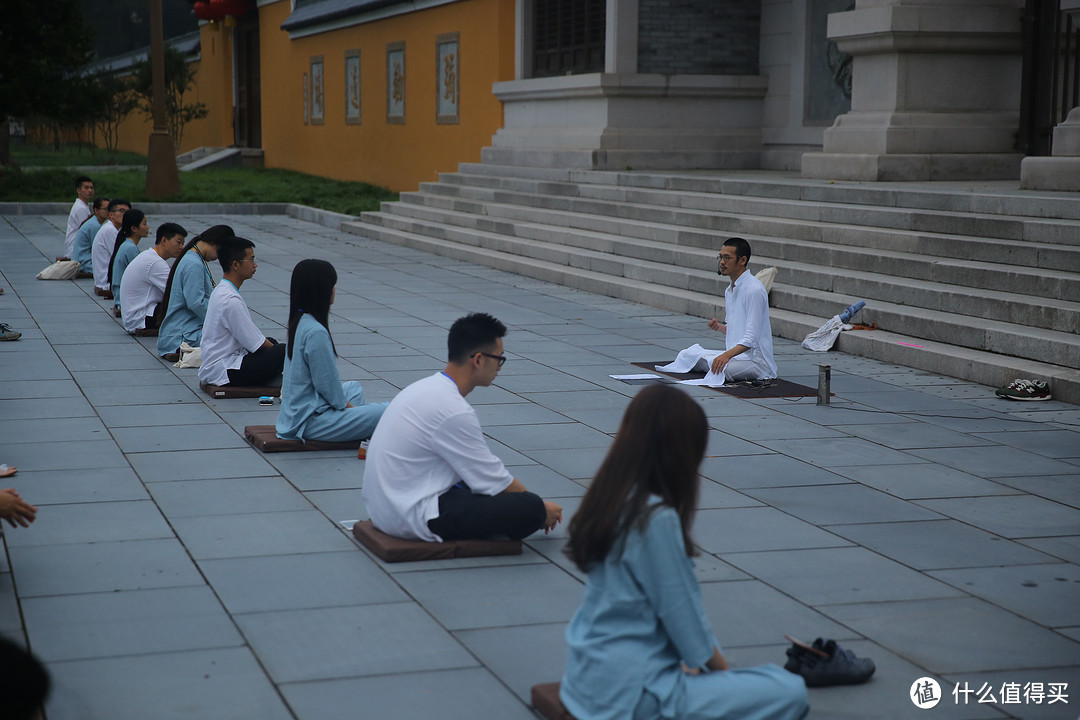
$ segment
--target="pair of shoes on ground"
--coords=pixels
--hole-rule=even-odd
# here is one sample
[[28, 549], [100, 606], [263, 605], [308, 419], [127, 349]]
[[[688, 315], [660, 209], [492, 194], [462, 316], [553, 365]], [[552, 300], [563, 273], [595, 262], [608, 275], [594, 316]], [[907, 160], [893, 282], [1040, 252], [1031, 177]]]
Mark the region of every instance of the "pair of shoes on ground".
[[857, 658], [852, 651], [843, 649], [832, 639], [817, 638], [812, 645], [808, 645], [789, 636], [784, 636], [793, 643], [786, 651], [788, 659], [784, 666], [786, 670], [803, 677], [808, 687], [820, 687], [847, 684], [858, 684], [868, 681], [875, 671], [875, 664], [870, 658]]
[[4, 323], [0, 323], [0, 340], [5, 341], [12, 341], [17, 340], [21, 337], [21, 333], [13, 330], [10, 325]]
[[95, 286], [94, 290], [96, 295], [102, 297], [103, 299], [110, 300], [114, 299], [113, 293], [109, 290], [103, 290]]
[[1021, 401], [1039, 401], [1050, 400], [1052, 397], [1047, 383], [1039, 380], [1018, 378], [1006, 386], [997, 390], [995, 395], [1005, 399]]

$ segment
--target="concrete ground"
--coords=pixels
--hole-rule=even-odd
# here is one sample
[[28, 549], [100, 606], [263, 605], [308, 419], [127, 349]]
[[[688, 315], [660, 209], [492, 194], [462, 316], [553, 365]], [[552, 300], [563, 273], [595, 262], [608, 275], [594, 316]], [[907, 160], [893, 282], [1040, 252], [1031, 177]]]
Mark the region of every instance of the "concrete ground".
[[[54, 677], [48, 720], [433, 718], [530, 719], [529, 686], [561, 677], [565, 626], [582, 597], [582, 578], [561, 555], [566, 529], [528, 539], [523, 556], [385, 566], [356, 545], [342, 526], [366, 515], [360, 497], [364, 464], [346, 451], [264, 455], [244, 443], [243, 426], [273, 423], [277, 411], [250, 400], [213, 400], [198, 391], [196, 370], [174, 368], [155, 357], [153, 340], [128, 337], [88, 281], [40, 282], [33, 278], [62, 247], [63, 216], [10, 215], [0, 218], [0, 318], [24, 334], [18, 342], [0, 343], [0, 461], [20, 468], [12, 483], [40, 512], [32, 528], [5, 530], [6, 557], [0, 557], [0, 633], [27, 640]], [[815, 354], [777, 339], [781, 376], [815, 386], [819, 362], [832, 364], [833, 403], [817, 407], [814, 398], [744, 400], [693, 387], [713, 426], [694, 533], [705, 603], [724, 651], [735, 666], [784, 661], [785, 635], [833, 638], [877, 663], [877, 676], [864, 686], [811, 690], [812, 718], [1077, 718], [1080, 704], [1080, 408], [1057, 402], [1013, 403], [995, 398], [992, 388], [837, 353]], [[573, 513], [636, 387], [610, 379], [608, 374], [641, 372], [629, 362], [663, 360], [706, 335], [703, 321], [359, 238], [285, 216], [151, 216], [152, 224], [174, 219], [196, 232], [223, 221], [257, 243], [258, 273], [241, 290], [267, 334], [283, 338], [290, 270], [306, 256], [330, 259], [340, 272], [332, 325], [343, 379], [361, 380], [371, 400], [389, 400], [403, 386], [442, 368], [448, 325], [466, 311], [488, 311], [506, 322], [508, 362], [493, 386], [471, 394], [493, 449], [526, 485]], [[920, 711], [909, 698], [913, 683], [926, 676], [940, 682], [940, 704]]]

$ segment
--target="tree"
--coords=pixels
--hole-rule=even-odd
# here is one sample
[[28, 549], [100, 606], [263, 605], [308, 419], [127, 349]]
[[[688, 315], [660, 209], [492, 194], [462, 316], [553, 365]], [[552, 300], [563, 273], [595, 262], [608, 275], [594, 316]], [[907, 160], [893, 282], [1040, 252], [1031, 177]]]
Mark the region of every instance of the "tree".
[[0, 17], [0, 46], [3, 50], [3, 59], [0, 63], [0, 167], [12, 165], [8, 120], [33, 117], [46, 118], [55, 123], [69, 123], [73, 109], [71, 98], [84, 97], [79, 71], [90, 59], [92, 35], [83, 18], [80, 0], [5, 0]]
[[130, 78], [121, 78], [106, 70], [92, 77], [93, 100], [95, 111], [92, 117], [93, 125], [101, 134], [103, 143], [111, 155], [115, 155], [119, 141], [119, 126], [140, 104], [134, 92]]
[[[188, 122], [204, 118], [209, 114], [205, 103], [199, 102], [184, 104], [184, 95], [193, 87], [194, 73], [186, 59], [181, 52], [170, 46], [166, 46], [164, 56], [164, 69], [166, 90], [165, 101], [167, 121], [174, 148], [179, 152], [184, 129]], [[152, 117], [152, 89], [153, 85], [151, 64], [148, 58], [137, 63], [133, 69], [133, 88], [139, 99], [140, 110]]]

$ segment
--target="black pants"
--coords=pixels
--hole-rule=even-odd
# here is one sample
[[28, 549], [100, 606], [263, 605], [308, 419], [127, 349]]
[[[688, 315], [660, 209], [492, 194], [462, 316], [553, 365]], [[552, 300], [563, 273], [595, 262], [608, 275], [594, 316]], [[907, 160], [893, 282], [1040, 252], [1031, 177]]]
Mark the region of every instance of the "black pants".
[[468, 487], [455, 486], [439, 497], [439, 516], [427, 522], [429, 529], [445, 540], [484, 539], [501, 536], [519, 540], [542, 528], [546, 517], [546, 510], [541, 497], [529, 492], [506, 492], [493, 496], [473, 493]]
[[283, 372], [286, 349], [286, 344], [276, 344], [268, 348], [261, 348], [244, 356], [240, 368], [228, 370], [229, 385], [238, 386], [264, 386]]

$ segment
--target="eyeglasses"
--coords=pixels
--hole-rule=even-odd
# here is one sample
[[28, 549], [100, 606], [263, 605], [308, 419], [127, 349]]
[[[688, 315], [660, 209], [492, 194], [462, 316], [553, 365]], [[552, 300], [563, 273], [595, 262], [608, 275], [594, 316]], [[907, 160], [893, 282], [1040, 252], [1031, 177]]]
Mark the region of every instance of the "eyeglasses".
[[249, 257], [251, 258], [246, 258], [236, 261], [242, 263], [250, 261], [250, 262], [255, 263], [256, 261], [256, 257], [254, 256]]
[[499, 369], [503, 366], [507, 360], [507, 357], [504, 355], [497, 355], [491, 354], [484, 352], [478, 352], [473, 355], [479, 355], [493, 359], [497, 361]]
[[718, 262], [720, 260], [730, 261], [735, 260], [738, 256], [731, 254], [719, 254], [717, 257]]

